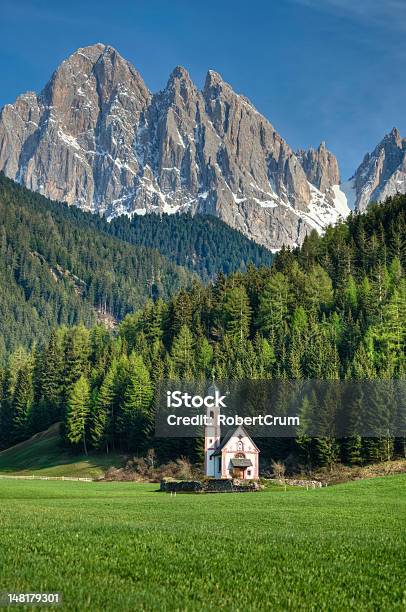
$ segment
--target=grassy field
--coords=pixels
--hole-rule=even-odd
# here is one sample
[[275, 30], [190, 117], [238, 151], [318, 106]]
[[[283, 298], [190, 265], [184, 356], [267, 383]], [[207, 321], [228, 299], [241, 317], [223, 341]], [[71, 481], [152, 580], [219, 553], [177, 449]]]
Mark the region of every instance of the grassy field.
[[405, 570], [406, 476], [391, 476], [308, 491], [271, 489], [263, 493], [195, 495], [171, 495], [156, 492], [157, 486], [128, 483], [89, 483], [0, 480], [0, 591], [62, 591], [65, 610], [235, 610], [310, 610], [342, 611], [347, 610], [381, 611], [406, 610]]
[[5, 473], [21, 475], [60, 476], [89, 477], [97, 477], [103, 474], [111, 465], [120, 466], [121, 458], [114, 454], [105, 455], [105, 454], [92, 453], [87, 456], [69, 453], [62, 445], [59, 434], [59, 425], [55, 424], [46, 431], [35, 435], [30, 439], [0, 453], [0, 473]]

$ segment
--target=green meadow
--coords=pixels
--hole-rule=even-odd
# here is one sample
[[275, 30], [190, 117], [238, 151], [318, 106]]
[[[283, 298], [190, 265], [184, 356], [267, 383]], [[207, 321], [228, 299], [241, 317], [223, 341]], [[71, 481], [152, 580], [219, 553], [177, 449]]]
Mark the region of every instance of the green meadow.
[[98, 478], [103, 475], [107, 469], [113, 465], [120, 466], [123, 458], [113, 453], [107, 454], [92, 452], [87, 455], [76, 453], [70, 453], [62, 443], [59, 434], [59, 424], [55, 423], [48, 430], [36, 434], [27, 440], [0, 452], [0, 474], [48, 476], [57, 477], [65, 476]]
[[360, 481], [316, 490], [272, 488], [260, 493], [243, 494], [171, 495], [157, 492], [157, 485], [151, 484], [0, 480], [0, 591], [50, 592], [62, 591], [64, 601], [63, 610], [162, 610], [327, 610], [404, 611], [406, 606], [406, 475]]

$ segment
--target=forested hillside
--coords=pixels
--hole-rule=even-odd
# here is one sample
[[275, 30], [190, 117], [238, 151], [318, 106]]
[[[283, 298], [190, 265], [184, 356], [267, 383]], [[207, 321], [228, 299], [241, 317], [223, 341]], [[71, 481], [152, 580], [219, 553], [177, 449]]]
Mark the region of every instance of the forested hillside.
[[18, 345], [30, 346], [34, 341], [39, 342], [48, 335], [51, 328], [57, 325], [72, 325], [82, 322], [89, 326], [101, 318], [113, 321], [142, 306], [149, 296], [168, 298], [172, 292], [190, 283], [191, 274], [170, 262], [155, 250], [128, 244], [102, 231], [92, 215], [77, 212], [63, 205], [56, 204], [19, 186], [0, 174], [0, 362], [8, 350]]
[[180, 288], [188, 286], [195, 271], [205, 281], [214, 278], [218, 272], [230, 272], [240, 269], [244, 270], [249, 262], [256, 264], [270, 264], [273, 256], [265, 248], [255, 244], [216, 218], [199, 216], [192, 218], [188, 215], [162, 216], [150, 215], [132, 220], [122, 217], [110, 223], [97, 216], [63, 204], [53, 202], [18, 185], [0, 173], [0, 331], [0, 363], [8, 350], [20, 345], [29, 346], [47, 337], [52, 326], [64, 324], [71, 325], [82, 322], [89, 326], [98, 320], [115, 321], [144, 304], [147, 297], [166, 299]]
[[[117, 449], [140, 453], [155, 445], [160, 456], [188, 454], [195, 459], [199, 448], [194, 441], [158, 442], [151, 435], [152, 403], [155, 383], [162, 379], [218, 378], [249, 379], [389, 379], [405, 377], [406, 305], [406, 196], [398, 196], [328, 231], [323, 238], [312, 233], [299, 251], [281, 251], [272, 268], [249, 268], [247, 272], [218, 277], [212, 286], [195, 282], [190, 290], [181, 290], [169, 300], [149, 300], [143, 309], [124, 317], [116, 337], [100, 326], [89, 330], [79, 326], [55, 330], [45, 347], [31, 352], [15, 351], [2, 371], [1, 431], [3, 447], [60, 420], [64, 421], [65, 441], [74, 446]], [[332, 438], [259, 441], [263, 457], [284, 458], [293, 453], [303, 464], [326, 465], [341, 459], [351, 463], [374, 461], [405, 453], [404, 440], [393, 440], [389, 435], [384, 438], [337, 441]]]
[[130, 222], [127, 217], [120, 217], [112, 220], [107, 229], [112, 234], [128, 242], [158, 250], [170, 260], [195, 272], [204, 280], [214, 280], [219, 273], [229, 274], [238, 270], [245, 271], [248, 264], [270, 266], [273, 260], [273, 254], [264, 247], [250, 240], [238, 231], [231, 228], [218, 218], [207, 215], [178, 214], [162, 215], [151, 214], [143, 216], [134, 216]]

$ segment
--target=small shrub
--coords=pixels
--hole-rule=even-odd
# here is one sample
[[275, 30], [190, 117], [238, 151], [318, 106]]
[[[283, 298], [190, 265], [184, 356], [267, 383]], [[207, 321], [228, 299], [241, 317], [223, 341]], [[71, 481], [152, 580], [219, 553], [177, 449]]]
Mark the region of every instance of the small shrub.
[[192, 480], [200, 475], [200, 471], [192, 467], [190, 462], [186, 457], [181, 457], [175, 460], [162, 465], [157, 465], [155, 461], [155, 456], [149, 450], [146, 458], [135, 457], [128, 460], [124, 468], [110, 468], [105, 474], [105, 480], [130, 481], [140, 481], [159, 482], [163, 479], [170, 478], [177, 480]]
[[275, 478], [280, 480], [284, 478], [286, 469], [284, 463], [280, 461], [276, 461], [272, 460], [272, 471]]

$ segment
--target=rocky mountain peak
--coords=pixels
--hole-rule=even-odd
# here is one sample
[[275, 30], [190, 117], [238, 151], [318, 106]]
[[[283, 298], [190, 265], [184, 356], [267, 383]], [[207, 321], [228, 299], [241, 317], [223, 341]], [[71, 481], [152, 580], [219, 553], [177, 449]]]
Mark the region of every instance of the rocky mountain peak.
[[337, 206], [337, 193], [327, 187], [340, 183], [335, 158], [324, 146], [296, 155], [265, 117], [258, 112], [248, 99], [234, 91], [216, 71], [208, 71], [202, 92], [195, 86], [185, 68], [178, 66], [172, 71], [165, 89], [152, 96], [137, 70], [112, 47], [98, 43], [77, 50], [59, 66], [40, 95], [32, 93], [25, 94], [3, 109], [0, 116], [0, 168], [8, 176], [56, 200], [62, 200], [111, 218], [120, 214], [130, 215], [157, 212], [197, 211], [216, 215], [233, 227], [270, 248], [300, 244], [306, 234], [314, 228], [322, 232], [326, 225], [347, 214], [345, 206]]
[[40, 96], [43, 104], [56, 109], [64, 109], [68, 113], [70, 108], [73, 112], [77, 112], [77, 106], [90, 105], [97, 97], [97, 103], [102, 106], [111, 103], [114, 97], [121, 92], [132, 92], [136, 96], [145, 99], [151, 96], [140, 75], [131, 64], [124, 59], [113, 47], [99, 43], [77, 50], [59, 66], [46, 86]]
[[371, 201], [381, 201], [397, 193], [406, 193], [406, 139], [402, 138], [397, 128], [393, 128], [391, 132], [385, 136], [372, 152], [366, 155], [351, 181], [355, 197], [355, 208], [360, 211], [365, 210]]
[[89, 60], [93, 65], [99, 59], [100, 55], [108, 49], [112, 52], [116, 52], [114, 48], [104, 43], [99, 42], [94, 44], [79, 48], [65, 61], [69, 61], [73, 58], [79, 56], [83, 56]]
[[187, 82], [190, 82], [190, 76], [187, 70], [183, 67], [179, 65], [173, 69], [173, 70], [169, 77], [168, 84], [175, 81], [179, 80], [183, 80]]
[[234, 99], [239, 97], [229, 84], [225, 82], [219, 73], [209, 69], [207, 73], [202, 93], [206, 102], [209, 106], [213, 105], [217, 99], [221, 98], [223, 99], [230, 98]]
[[316, 186], [322, 193], [326, 193], [332, 186], [340, 184], [340, 176], [337, 159], [326, 147], [325, 142], [321, 142], [317, 149], [310, 148], [307, 150], [299, 150], [297, 154], [309, 182]]
[[391, 130], [390, 134], [385, 137], [386, 138], [389, 140], [393, 141], [397, 146], [401, 146], [402, 140], [399, 130], [395, 127]]
[[196, 94], [197, 89], [193, 83], [187, 70], [181, 66], [177, 66], [170, 75], [165, 90], [166, 95], [169, 96], [171, 103], [179, 103], [183, 105], [188, 103], [192, 97]]
[[204, 89], [225, 83], [219, 73], [213, 70], [208, 70], [205, 81]]

